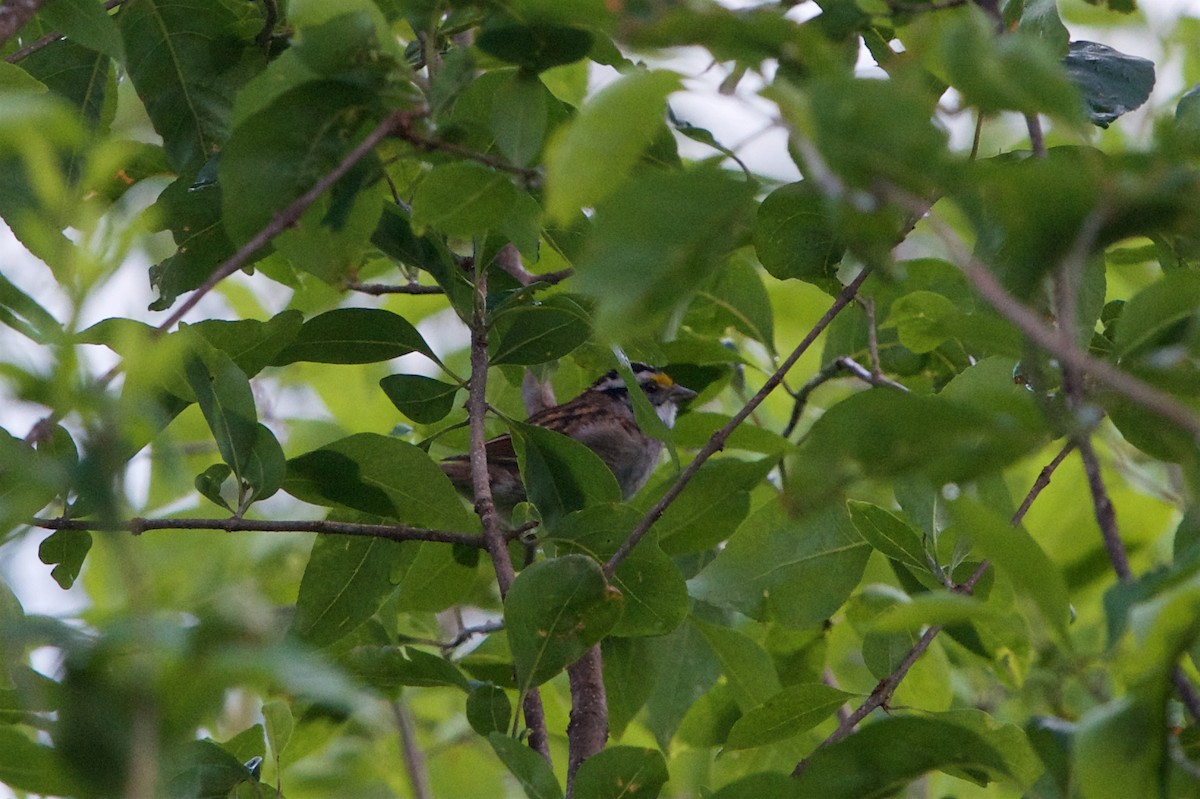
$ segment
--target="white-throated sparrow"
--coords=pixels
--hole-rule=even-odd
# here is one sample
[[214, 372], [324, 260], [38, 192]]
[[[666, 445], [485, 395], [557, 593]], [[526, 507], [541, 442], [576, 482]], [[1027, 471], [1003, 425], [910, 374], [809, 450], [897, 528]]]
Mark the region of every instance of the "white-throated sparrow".
[[[659, 460], [663, 443], [646, 435], [636, 423], [628, 387], [617, 371], [613, 369], [601, 377], [580, 395], [569, 401], [535, 413], [526, 420], [528, 424], [541, 426], [566, 435], [584, 444], [599, 456], [614, 474], [626, 500], [646, 483]], [[506, 511], [526, 498], [511, 437], [506, 434], [487, 441], [487, 458], [493, 494], [497, 507]], [[641, 363], [632, 363], [631, 370], [660, 418], [669, 427], [673, 426], [680, 403], [697, 396], [695, 392], [676, 383], [661, 370]], [[441, 467], [459, 491], [469, 496], [473, 493], [469, 457], [461, 454], [442, 461]]]

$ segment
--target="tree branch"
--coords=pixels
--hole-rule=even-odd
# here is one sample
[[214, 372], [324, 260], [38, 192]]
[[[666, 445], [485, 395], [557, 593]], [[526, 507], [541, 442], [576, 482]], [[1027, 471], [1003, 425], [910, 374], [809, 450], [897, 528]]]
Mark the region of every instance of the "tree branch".
[[[467, 404], [470, 439], [469, 453], [475, 509], [481, 520], [485, 547], [492, 561], [501, 597], [505, 597], [515, 578], [515, 572], [507, 547], [507, 539], [500, 529], [499, 519], [493, 497], [487, 460], [485, 427], [487, 374], [489, 366], [487, 300], [487, 267], [476, 263], [475, 271], [474, 304], [471, 322], [471, 374]], [[540, 694], [536, 688], [531, 688], [524, 698], [523, 705], [526, 723], [530, 731], [529, 745], [549, 762], [548, 737]]]
[[395, 136], [406, 141], [421, 151], [441, 151], [477, 162], [491, 168], [518, 176], [527, 184], [534, 184], [540, 180], [542, 174], [536, 169], [517, 166], [501, 158], [474, 150], [456, 143], [427, 137], [413, 129], [410, 117], [395, 129]]
[[781, 434], [785, 438], [790, 437], [797, 425], [810, 396], [815, 389], [838, 376], [843, 371], [848, 372], [869, 385], [877, 387], [885, 387], [905, 391], [909, 390], [906, 386], [865, 368], [850, 356], [841, 356], [830, 362], [794, 394], [794, 404], [789, 420]]
[[397, 699], [392, 706], [401, 742], [402, 755], [412, 791], [413, 799], [433, 799], [425, 755], [417, 744], [415, 726], [411, 713], [402, 699]]
[[721, 428], [714, 433], [692, 461], [682, 470], [674, 483], [646, 514], [604, 566], [605, 576], [611, 579], [617, 568], [681, 492], [709, 458], [724, 447], [725, 442], [735, 429], [756, 410], [771, 392], [781, 384], [787, 373], [833, 320], [854, 298], [859, 288], [871, 273], [869, 269], [864, 268], [838, 295], [830, 307], [793, 351], [767, 380], [757, 393]]
[[390, 294], [425, 295], [431, 295], [444, 294], [444, 290], [439, 286], [422, 285], [414, 282], [398, 285], [371, 283], [348, 282], [344, 284], [346, 289], [352, 291], [374, 296], [380, 296]]
[[603, 668], [601, 647], [597, 643], [582, 657], [567, 669], [572, 703], [567, 732], [569, 748], [566, 799], [573, 799], [573, 779], [579, 767], [585, 760], [603, 749], [608, 737], [608, 713], [606, 692], [603, 680]]
[[35, 518], [28, 521], [29, 526], [45, 529], [58, 530], [128, 532], [136, 536], [151, 530], [219, 530], [227, 532], [296, 532], [357, 537], [368, 537], [399, 541], [424, 541], [483, 548], [483, 538], [473, 534], [413, 527], [402, 525], [346, 523], [323, 520], [296, 520], [274, 521], [248, 519], [235, 517], [223, 518], [136, 518], [114, 523], [99, 520], [58, 518], [54, 519]]
[[[1096, 381], [1153, 413], [1195, 435], [1200, 436], [1200, 415], [1162, 391], [1105, 361], [1093, 357], [1059, 335], [1059, 331], [1047, 326], [1036, 312], [1021, 303], [1003, 288], [991, 270], [974, 256], [959, 236], [944, 222], [931, 214], [927, 220], [935, 233], [944, 243], [957, 265], [983, 299], [1034, 343], [1066, 364], [1092, 376]], [[910, 197], [909, 204], [918, 201]]]
[[0, 8], [0, 46], [4, 45], [23, 26], [29, 21], [48, 0], [7, 0]]

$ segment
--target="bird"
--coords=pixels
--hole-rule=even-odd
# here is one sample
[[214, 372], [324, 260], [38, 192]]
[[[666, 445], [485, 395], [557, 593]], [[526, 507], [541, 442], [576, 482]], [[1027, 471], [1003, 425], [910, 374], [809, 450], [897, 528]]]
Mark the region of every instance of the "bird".
[[[525, 423], [546, 428], [573, 438], [591, 449], [613, 472], [624, 498], [628, 499], [644, 486], [658, 463], [663, 443], [645, 434], [636, 423], [628, 385], [618, 371], [613, 369], [601, 376], [576, 398], [532, 414]], [[487, 460], [494, 502], [504, 513], [526, 499], [511, 435], [505, 434], [486, 441]], [[634, 361], [629, 368], [660, 419], [669, 428], [674, 425], [680, 406], [697, 396], [696, 392], [677, 383], [661, 369]], [[439, 465], [459, 492], [469, 497], [474, 494], [469, 455], [456, 455], [442, 460]]]

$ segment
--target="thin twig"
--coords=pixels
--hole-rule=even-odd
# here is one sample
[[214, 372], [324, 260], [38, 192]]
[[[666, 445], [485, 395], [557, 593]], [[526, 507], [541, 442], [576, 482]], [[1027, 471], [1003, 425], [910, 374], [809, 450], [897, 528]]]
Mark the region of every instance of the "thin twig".
[[418, 149], [426, 151], [441, 151], [471, 160], [497, 170], [507, 172], [521, 178], [528, 184], [533, 184], [540, 180], [541, 173], [536, 169], [517, 166], [501, 158], [481, 152], [453, 142], [426, 137], [412, 128], [410, 119], [396, 129], [395, 136], [407, 141]]
[[883, 387], [906, 391], [910, 390], [903, 385], [881, 374], [877, 374], [865, 368], [850, 356], [840, 356], [829, 363], [794, 394], [793, 408], [788, 422], [781, 434], [785, 438], [790, 437], [797, 425], [810, 396], [818, 387], [838, 376], [842, 371], [849, 372], [860, 380], [874, 387]]
[[1172, 672], [1172, 682], [1182, 703], [1195, 721], [1200, 722], [1200, 695], [1183, 670], [1182, 666], [1176, 665]]
[[1034, 483], [1011, 519], [1011, 525], [1015, 527], [1019, 525], [1035, 500], [1046, 487], [1050, 484], [1053, 474], [1065, 459], [1074, 449], [1076, 444], [1069, 440], [1056, 456], [1039, 473]]
[[[505, 597], [515, 578], [515, 572], [507, 547], [507, 540], [500, 528], [499, 519], [492, 492], [487, 460], [485, 423], [487, 374], [489, 366], [487, 298], [487, 268], [477, 265], [474, 280], [474, 300], [471, 324], [471, 374], [467, 404], [470, 439], [469, 453], [476, 512], [482, 522], [485, 547], [492, 560], [501, 597]], [[540, 694], [536, 688], [530, 688], [524, 697], [523, 706], [526, 724], [530, 731], [529, 745], [549, 762], [548, 736]]]
[[1044, 135], [1039, 116], [1035, 113], [1025, 115], [1025, 119], [1030, 141], [1032, 154], [1038, 158], [1046, 158], [1047, 152]]
[[417, 744], [415, 725], [411, 714], [402, 699], [397, 699], [392, 705], [401, 742], [402, 754], [412, 793], [413, 799], [433, 799], [425, 755]]
[[422, 285], [415, 282], [397, 285], [391, 284], [348, 282], [344, 284], [346, 289], [352, 291], [374, 296], [393, 294], [422, 295], [431, 295], [444, 294], [444, 290], [439, 286]]
[[692, 461], [682, 470], [673, 484], [646, 514], [604, 566], [605, 576], [611, 579], [617, 568], [646, 534], [667, 508], [679, 495], [705, 462], [724, 447], [725, 442], [732, 433], [766, 398], [781, 383], [788, 372], [838, 314], [843, 309], [852, 301], [859, 288], [871, 273], [869, 269], [864, 268], [838, 295], [830, 307], [793, 351], [767, 380], [762, 387], [725, 425], [714, 433]]
[[35, 518], [28, 521], [29, 526], [54, 530], [128, 532], [136, 536], [151, 530], [218, 530], [228, 532], [316, 533], [330, 535], [379, 538], [396, 541], [424, 541], [483, 548], [483, 539], [478, 535], [449, 531], [411, 527], [404, 525], [346, 523], [323, 520], [299, 520], [269, 521], [234, 517], [224, 518], [135, 518], [114, 523], [96, 519], [53, 519]]
[[[4, 59], [9, 63], [17, 63], [35, 52], [64, 38], [63, 33], [52, 31], [12, 53]], [[121, 4], [122, 0], [108, 0], [104, 5], [107, 11]]]
[[[876, 687], [862, 704], [842, 720], [838, 727], [816, 748], [818, 750], [845, 738], [853, 731], [857, 724], [878, 707], [886, 707], [895, 691], [909, 671], [925, 652], [942, 629], [938, 624], [928, 628], [892, 673], [878, 683]], [[798, 776], [803, 772], [812, 755], [800, 761], [792, 772], [792, 776]]]
[[881, 378], [883, 374], [880, 361], [875, 304], [872, 297], [859, 297], [858, 299], [867, 317], [868, 352], [871, 374], [875, 378]]

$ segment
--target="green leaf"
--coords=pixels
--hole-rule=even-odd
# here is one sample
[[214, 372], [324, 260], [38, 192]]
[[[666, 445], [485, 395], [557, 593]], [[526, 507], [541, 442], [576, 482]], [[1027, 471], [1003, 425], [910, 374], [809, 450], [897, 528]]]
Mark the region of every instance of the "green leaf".
[[913, 631], [929, 625], [953, 625], [994, 616], [995, 611], [977, 598], [960, 594], [939, 591], [919, 594], [909, 601], [896, 603], [870, 620], [868, 626], [870, 631], [880, 633], [895, 633]]
[[442, 420], [453, 409], [455, 396], [460, 387], [420, 375], [398, 374], [385, 377], [380, 380], [380, 387], [399, 411], [413, 421], [422, 424], [429, 424]]
[[264, 425], [260, 423], [256, 425], [256, 434], [241, 476], [242, 480], [253, 489], [249, 498], [250, 502], [270, 498], [281, 488], [287, 471], [286, 457], [275, 435]]
[[416, 545], [406, 545], [402, 556], [394, 563], [391, 580], [400, 587], [392, 600], [399, 611], [437, 613], [465, 601], [475, 585], [477, 567], [480, 554], [478, 550], [430, 542], [423, 542]]
[[274, 358], [272, 365], [281, 366], [300, 361], [343, 364], [370, 363], [387, 360], [413, 352], [419, 352], [436, 361], [432, 351], [416, 329], [401, 316], [381, 309], [359, 308], [342, 308], [326, 312], [306, 321], [292, 342]]
[[494, 316], [492, 328], [493, 336], [489, 341], [491, 353], [490, 362], [495, 365], [504, 364], [533, 365], [547, 362], [564, 356], [586, 342], [591, 334], [590, 319], [585, 309], [569, 297], [558, 295], [537, 303], [519, 305], [504, 309]]
[[1120, 52], [1106, 45], [1087, 41], [1075, 41], [1070, 43], [1069, 53], [1063, 60], [1069, 78], [1076, 83], [1083, 95], [1090, 120], [1099, 127], [1105, 128], [1122, 115], [1139, 107], [1148, 99], [1155, 83], [1155, 70], [1153, 61]]
[[611, 746], [586, 759], [580, 766], [574, 778], [572, 796], [578, 799], [655, 799], [669, 778], [666, 762], [661, 753], [653, 749], [629, 746]]
[[931, 719], [908, 716], [885, 718], [863, 727], [856, 734], [816, 751], [797, 780], [798, 795], [836, 799], [877, 799], [890, 795], [927, 772], [938, 769], [964, 770], [982, 781], [1009, 776], [1002, 757], [987, 741], [967, 728]]
[[477, 519], [465, 509], [449, 480], [426, 452], [408, 443], [375, 434], [363, 433], [344, 438], [288, 461], [288, 472], [283, 488], [298, 499], [320, 505], [348, 507], [364, 513], [390, 518], [405, 524], [450, 530], [477, 531]]
[[150, 310], [163, 310], [171, 306], [179, 295], [197, 288], [209, 278], [219, 265], [236, 252], [221, 219], [222, 187], [208, 174], [216, 167], [209, 161], [201, 174], [193, 170], [182, 174], [164, 189], [153, 206], [160, 230], [170, 230], [177, 246], [176, 253], [151, 267], [149, 273], [151, 287], [158, 291], [160, 297], [150, 305]]
[[7, 280], [4, 276], [0, 274], [0, 322], [22, 334], [38, 344], [48, 344], [59, 340], [62, 336], [62, 326], [55, 317], [33, 299]]
[[[663, 635], [676, 628], [687, 615], [689, 605], [686, 586], [678, 567], [653, 540], [643, 540], [618, 567], [612, 581], [624, 597], [624, 612], [611, 634], [623, 636]], [[600, 505], [567, 514], [556, 526], [548, 539], [554, 542], [559, 553], [583, 553], [602, 563], [606, 562], [618, 549], [641, 519], [642, 513], [626, 505]]]
[[222, 495], [222, 488], [232, 473], [232, 469], [225, 463], [211, 465], [195, 478], [194, 485], [199, 493], [214, 503], [228, 510], [232, 513], [234, 510]]
[[[652, 528], [657, 534], [663, 550], [670, 554], [677, 554], [706, 551], [729, 538], [746, 517], [750, 507], [750, 490], [759, 485], [777, 463], [772, 457], [753, 461], [745, 461], [732, 458], [718, 458], [706, 461], [675, 501], [665, 511]], [[675, 480], [671, 478], [639, 499], [639, 506], [647, 510]]]
[[62, 763], [55, 748], [39, 744], [24, 734], [16, 726], [2, 725], [0, 729], [0, 782], [14, 790], [45, 795], [72, 795], [77, 791], [68, 778], [66, 765]]
[[566, 556], [538, 562], [520, 571], [504, 600], [506, 629], [520, 688], [524, 690], [544, 683], [576, 660], [609, 633], [620, 617], [623, 603], [620, 594], [609, 587], [599, 565], [589, 557], [579, 555]]
[[488, 741], [499, 758], [520, 783], [528, 799], [562, 799], [563, 793], [548, 762], [528, 746], [498, 731], [487, 734]]
[[852, 525], [844, 508], [833, 506], [800, 518], [791, 518], [779, 502], [769, 503], [749, 517], [711, 563], [689, 582], [689, 593], [696, 599], [732, 609], [759, 620], [775, 620], [786, 627], [805, 628], [822, 623], [844, 603], [861, 578], [871, 550]]
[[792, 737], [810, 729], [834, 714], [836, 710], [854, 697], [854, 695], [819, 683], [807, 683], [789, 686], [767, 700], [759, 707], [749, 711], [733, 725], [725, 744], [727, 749], [745, 749], [761, 746]]
[[351, 650], [345, 657], [346, 666], [352, 675], [374, 688], [392, 692], [403, 686], [430, 687], [454, 687], [466, 692], [469, 686], [464, 675], [448, 660], [413, 647], [379, 646], [359, 646]]
[[950, 510], [960, 533], [972, 540], [985, 556], [1023, 592], [1031, 598], [1065, 645], [1070, 646], [1068, 626], [1071, 616], [1067, 587], [1061, 572], [1031, 536], [1020, 526], [1014, 527], [993, 510], [965, 499], [960, 499], [950, 505]]
[[241, 784], [255, 781], [249, 769], [231, 754], [211, 740], [198, 740], [187, 743], [182, 756], [182, 769], [172, 777], [167, 788], [169, 795], [183, 799], [209, 799], [215, 797], [226, 797]]
[[1113, 341], [1116, 356], [1124, 360], [1134, 357], [1154, 361], [1156, 349], [1175, 347], [1188, 340], [1189, 327], [1186, 323], [1194, 317], [1200, 307], [1200, 274], [1182, 269], [1166, 273], [1136, 294], [1125, 304], [1118, 321]]
[[[81, 118], [90, 129], [107, 132], [115, 107], [112, 96], [116, 87], [111, 59], [105, 55], [83, 46], [76, 41], [63, 39], [36, 51], [22, 61], [24, 69], [53, 92], [67, 99], [78, 111]], [[69, 167], [72, 177], [78, 177], [81, 164], [76, 157]], [[97, 8], [90, 0], [76, 0], [92, 7]]]
[[788, 464], [788, 493], [800, 507], [811, 508], [833, 499], [844, 489], [863, 478], [889, 478], [920, 473], [936, 484], [966, 481], [1001, 468], [1040, 447], [1046, 439], [1045, 423], [1030, 394], [1011, 385], [1011, 377], [1007, 386], [995, 387], [991, 405], [951, 401], [943, 397], [876, 389], [852, 395], [827, 410], [814, 425]]
[[294, 340], [303, 325], [303, 315], [297, 310], [286, 310], [265, 322], [249, 319], [231, 321], [210, 319], [187, 326], [215, 348], [228, 354], [247, 377], [254, 377], [265, 367], [272, 364], [278, 353]]
[[466, 705], [466, 717], [472, 729], [481, 736], [488, 736], [493, 732], [503, 734], [507, 731], [512, 719], [512, 704], [506, 692], [497, 686], [489, 683], [473, 686], [468, 695]]
[[1090, 799], [1122, 799], [1135, 795], [1146, 796], [1165, 795], [1164, 772], [1166, 715], [1163, 696], [1148, 695], [1146, 691], [1135, 691], [1094, 708], [1084, 715], [1076, 727], [1072, 742], [1073, 774], [1081, 792]]
[[684, 623], [667, 635], [653, 638], [625, 639], [637, 643], [644, 642], [651, 650], [649, 657], [653, 666], [652, 671], [640, 672], [642, 679], [648, 673], [656, 677], [646, 700], [647, 724], [661, 746], [668, 746], [685, 715], [698, 699], [715, 685], [721, 673], [720, 663], [696, 626]]
[[491, 117], [491, 130], [498, 148], [513, 165], [525, 167], [531, 164], [541, 152], [546, 134], [548, 114], [547, 108], [552, 99], [547, 89], [537, 77], [524, 72], [512, 72], [500, 85], [494, 96]]
[[529, 499], [539, 510], [543, 522], [550, 530], [566, 514], [586, 507], [620, 502], [622, 496], [616, 478], [602, 460], [585, 445], [557, 432], [536, 426], [513, 423], [511, 427], [519, 463]]
[[270, 747], [271, 754], [278, 759], [285, 750], [292, 736], [295, 726], [295, 722], [289, 702], [280, 699], [275, 699], [264, 703], [262, 707], [266, 739]]
[[471, 237], [501, 230], [512, 214], [521, 193], [504, 173], [471, 162], [456, 162], [435, 167], [418, 185], [412, 201], [412, 225], [417, 234], [421, 235], [432, 229], [449, 236]]
[[805, 180], [780, 187], [767, 196], [759, 207], [754, 224], [754, 243], [759, 260], [771, 275], [782, 280], [792, 278], [811, 283], [831, 293], [840, 289], [836, 274], [846, 248], [836, 238], [828, 204], [819, 191]]
[[[563, 132], [553, 139], [547, 151], [546, 208], [550, 218], [562, 225], [569, 223], [582, 208], [594, 206], [611, 194], [624, 182], [663, 124], [667, 95], [682, 87], [676, 74], [663, 71], [639, 71], [626, 75], [597, 93]], [[604, 169], [596, 169], [597, 164], [604, 164]]]
[[348, 635], [374, 614], [395, 588], [389, 577], [399, 544], [383, 539], [321, 535], [315, 538], [307, 567], [301, 580], [291, 627], [292, 634], [313, 647], [329, 646]]
[[188, 384], [192, 389], [224, 460], [240, 479], [248, 474], [252, 451], [259, 435], [254, 397], [247, 377], [226, 354], [214, 351], [204, 360], [198, 355], [191, 355], [183, 365]]
[[689, 309], [686, 323], [698, 332], [710, 330], [718, 335], [723, 335], [729, 326], [764, 345], [774, 352], [774, 321], [769, 297], [749, 248], [742, 248], [734, 253], [700, 290]]
[[911, 351], [922, 354], [934, 351], [946, 341], [954, 336], [964, 315], [952, 300], [938, 293], [927, 291], [916, 291], [894, 300], [888, 315], [887, 325], [896, 327], [900, 342]]
[[788, 774], [777, 772], [761, 772], [738, 779], [726, 785], [711, 795], [711, 799], [792, 799], [796, 796], [793, 779]]
[[863, 502], [849, 501], [848, 506], [851, 521], [864, 539], [885, 556], [922, 572], [929, 569], [929, 561], [919, 532], [900, 518], [878, 506]]
[[39, 560], [44, 564], [53, 566], [51, 575], [58, 585], [65, 590], [73, 585], [78, 576], [85, 558], [92, 545], [92, 537], [89, 532], [80, 530], [57, 530], [42, 541], [38, 549]]
[[[232, 241], [239, 244], [248, 241], [275, 217], [281, 210], [313, 186], [344, 158], [355, 142], [374, 121], [379, 97], [365, 89], [340, 81], [310, 81], [286, 92], [238, 125], [222, 152], [217, 174], [222, 191], [222, 219]], [[331, 189], [330, 211], [319, 223], [336, 232], [345, 222], [332, 209], [349, 209], [347, 203], [361, 191], [370, 192], [361, 185], [377, 168], [372, 156], [358, 164]], [[374, 227], [373, 223], [360, 231], [363, 246]]]
[[[239, 23], [253, 19], [257, 12], [251, 7], [207, 0], [140, 0], [122, 8], [116, 19], [125, 46], [127, 71], [157, 132], [162, 136], [169, 161], [180, 172], [208, 160], [226, 141], [234, 92], [248, 75], [248, 66], [262, 57], [253, 58], [252, 28]], [[267, 172], [259, 164], [255, 171], [258, 178]]]
[[1068, 121], [1080, 119], [1078, 93], [1065, 77], [1058, 61], [1059, 54], [1051, 43], [1029, 36], [996, 36], [993, 20], [981, 11], [969, 14], [958, 16], [941, 38], [939, 50], [951, 84], [962, 93], [965, 101], [987, 114], [1007, 110], [1029, 114], [1048, 113]]
[[475, 44], [480, 50], [501, 60], [521, 67], [523, 72], [535, 74], [554, 67], [572, 63], [585, 57], [592, 48], [593, 34], [579, 28], [548, 24], [521, 25], [499, 16], [497, 24], [485, 24], [476, 39]]
[[699, 632], [716, 656], [727, 683], [731, 686], [739, 707], [745, 712], [761, 705], [781, 690], [778, 674], [767, 652], [748, 636], [733, 629], [708, 623], [694, 617], [689, 621]]
[[648, 172], [631, 180], [596, 208], [591, 235], [577, 263], [576, 287], [596, 301], [596, 327], [601, 338], [620, 341], [658, 329], [675, 311], [681, 299], [680, 287], [699, 286], [720, 266], [749, 221], [755, 186], [717, 169], [703, 168], [687, 172]]

